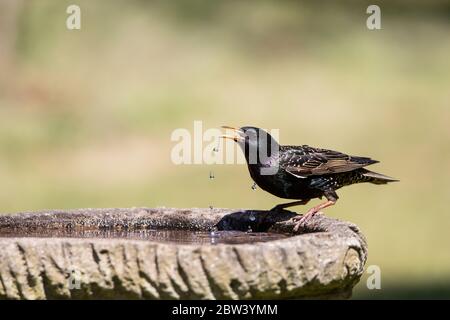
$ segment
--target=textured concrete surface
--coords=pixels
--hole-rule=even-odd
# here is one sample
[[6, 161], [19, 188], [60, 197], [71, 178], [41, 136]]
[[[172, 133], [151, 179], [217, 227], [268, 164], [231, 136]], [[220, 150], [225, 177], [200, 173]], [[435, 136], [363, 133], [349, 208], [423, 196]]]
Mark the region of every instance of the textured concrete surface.
[[[64, 233], [73, 230], [170, 229], [209, 230], [215, 227], [220, 230], [246, 230], [250, 227], [255, 231], [266, 231], [291, 233], [294, 225], [290, 218], [296, 214], [286, 211], [280, 212], [209, 209], [134, 208], [130, 209], [84, 209], [68, 211], [50, 211], [0, 216], [0, 299], [62, 299], [66, 298], [87, 299], [123, 298], [128, 299], [219, 299], [348, 298], [354, 285], [359, 281], [367, 256], [367, 246], [364, 238], [355, 225], [319, 215], [314, 216], [299, 234], [285, 239], [259, 243], [230, 245], [226, 244], [208, 245], [177, 244], [125, 239], [72, 238], [64, 237]], [[61, 232], [61, 238], [14, 237], [14, 233], [21, 234], [32, 231], [53, 229]]]

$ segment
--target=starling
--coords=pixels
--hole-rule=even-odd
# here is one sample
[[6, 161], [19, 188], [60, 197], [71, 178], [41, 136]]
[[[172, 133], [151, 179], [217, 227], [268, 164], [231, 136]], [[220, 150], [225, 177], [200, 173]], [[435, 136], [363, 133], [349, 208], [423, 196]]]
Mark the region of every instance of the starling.
[[258, 187], [278, 197], [286, 199], [296, 199], [296, 201], [277, 205], [270, 210], [281, 210], [293, 206], [306, 204], [312, 199], [326, 197], [326, 201], [310, 209], [302, 216], [294, 218], [297, 223], [294, 229], [295, 231], [319, 211], [335, 204], [339, 197], [335, 191], [341, 187], [357, 183], [368, 182], [374, 184], [384, 184], [398, 180], [363, 168], [379, 162], [367, 157], [352, 156], [336, 151], [311, 147], [307, 145], [297, 146], [282, 146], [271, 136], [263, 130], [255, 127], [234, 128], [225, 126], [223, 128], [232, 130], [233, 135], [225, 135], [221, 137], [231, 139], [238, 143], [244, 153], [250, 175]]

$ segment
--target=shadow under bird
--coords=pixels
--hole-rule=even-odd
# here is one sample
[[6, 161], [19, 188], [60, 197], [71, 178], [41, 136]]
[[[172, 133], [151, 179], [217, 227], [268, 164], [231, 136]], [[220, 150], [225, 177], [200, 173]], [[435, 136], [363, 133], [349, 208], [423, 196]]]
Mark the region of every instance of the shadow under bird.
[[238, 143], [244, 153], [251, 178], [262, 189], [278, 197], [288, 199], [296, 199], [296, 201], [277, 205], [271, 210], [280, 210], [293, 206], [307, 204], [311, 199], [324, 197], [328, 200], [310, 209], [307, 213], [294, 219], [297, 223], [294, 230], [296, 231], [308, 220], [321, 210], [335, 204], [339, 197], [335, 191], [344, 186], [365, 182], [376, 184], [385, 184], [399, 180], [363, 168], [379, 162], [368, 157], [352, 156], [336, 151], [311, 147], [307, 145], [297, 146], [282, 146], [270, 135], [262, 129], [247, 126], [239, 128], [224, 126], [222, 127], [232, 131], [232, 135], [223, 135], [222, 138], [231, 139]]

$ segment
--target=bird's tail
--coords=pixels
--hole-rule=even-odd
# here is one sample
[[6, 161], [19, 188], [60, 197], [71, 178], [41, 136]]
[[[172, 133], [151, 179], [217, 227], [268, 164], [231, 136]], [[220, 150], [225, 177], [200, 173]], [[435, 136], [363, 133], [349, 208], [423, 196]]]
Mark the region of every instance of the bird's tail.
[[369, 182], [375, 184], [386, 184], [390, 182], [396, 182], [400, 181], [396, 179], [382, 174], [370, 171], [366, 169], [363, 169], [362, 175], [366, 178], [367, 178], [367, 182]]

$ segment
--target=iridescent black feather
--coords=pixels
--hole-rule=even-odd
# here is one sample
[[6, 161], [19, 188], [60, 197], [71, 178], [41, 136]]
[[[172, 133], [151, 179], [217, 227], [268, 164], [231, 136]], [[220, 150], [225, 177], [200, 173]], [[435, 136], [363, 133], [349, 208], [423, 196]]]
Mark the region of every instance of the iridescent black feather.
[[[259, 128], [251, 127], [243, 127], [238, 130], [244, 139], [237, 141], [243, 150], [247, 160], [249, 162], [249, 152], [251, 144], [255, 142], [258, 151], [263, 143], [270, 147], [277, 146], [277, 151], [272, 153], [269, 158], [263, 161], [258, 157], [258, 163], [247, 163], [251, 177], [260, 188], [278, 197], [289, 199], [307, 200], [324, 196], [329, 200], [335, 202], [338, 198], [335, 191], [341, 187], [357, 183], [367, 182], [375, 184], [383, 184], [397, 180], [384, 175], [369, 171], [365, 167], [379, 162], [368, 157], [352, 156], [336, 151], [311, 147], [307, 145], [297, 146], [279, 146], [276, 140]], [[273, 170], [274, 174], [262, 174], [261, 168], [278, 168]], [[262, 136], [268, 137], [268, 141], [261, 139]]]

